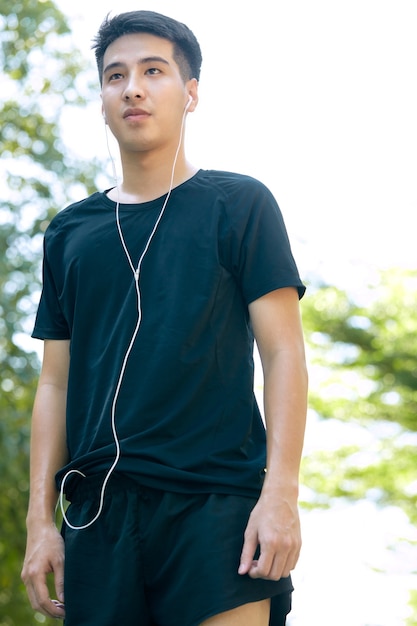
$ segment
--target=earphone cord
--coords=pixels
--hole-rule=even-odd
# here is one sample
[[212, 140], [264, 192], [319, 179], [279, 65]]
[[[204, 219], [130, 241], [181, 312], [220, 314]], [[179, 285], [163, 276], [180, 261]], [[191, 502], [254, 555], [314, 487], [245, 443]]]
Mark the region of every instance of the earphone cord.
[[137, 264], [135, 268], [124, 238], [121, 226], [119, 212], [120, 204], [115, 163], [110, 150], [106, 127], [106, 143], [112, 166], [114, 178], [116, 182], [116, 189], [117, 197], [115, 213], [117, 228], [121, 244], [134, 277], [137, 302], [137, 319], [135, 327], [123, 360], [111, 406], [111, 425], [116, 451], [114, 460], [105, 477], [101, 488], [99, 505], [96, 515], [88, 523], [78, 526], [71, 524], [67, 517], [64, 505], [64, 489], [67, 478], [73, 474], [78, 474], [85, 479], [86, 475], [78, 469], [70, 469], [63, 477], [60, 488], [59, 503], [63, 518], [68, 527], [74, 530], [84, 530], [96, 522], [103, 510], [105, 493], [108, 482], [121, 456], [120, 444], [116, 427], [116, 407], [129, 358], [137, 337], [141, 324], [142, 318], [141, 295], [139, 280], [143, 260], [150, 246], [164, 213], [173, 188], [176, 165], [181, 147], [187, 107], [183, 114], [179, 140], [172, 166], [169, 188], [162, 207]]

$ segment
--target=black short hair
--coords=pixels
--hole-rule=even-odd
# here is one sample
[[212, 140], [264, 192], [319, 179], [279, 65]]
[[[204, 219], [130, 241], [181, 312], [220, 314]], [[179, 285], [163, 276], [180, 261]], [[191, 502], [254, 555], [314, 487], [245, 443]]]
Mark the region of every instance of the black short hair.
[[92, 49], [94, 49], [100, 82], [102, 82], [103, 66], [103, 57], [108, 46], [120, 37], [130, 34], [141, 33], [148, 33], [172, 41], [174, 49], [173, 56], [178, 66], [184, 82], [192, 78], [199, 80], [202, 58], [200, 46], [193, 32], [184, 24], [172, 18], [152, 11], [139, 10], [123, 13], [110, 18], [108, 14], [100, 27], [93, 44]]

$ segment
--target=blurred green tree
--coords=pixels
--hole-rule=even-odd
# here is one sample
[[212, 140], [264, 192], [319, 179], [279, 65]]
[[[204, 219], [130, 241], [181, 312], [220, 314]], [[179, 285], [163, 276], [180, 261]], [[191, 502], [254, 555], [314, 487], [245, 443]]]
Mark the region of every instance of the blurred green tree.
[[[321, 450], [305, 456], [302, 468], [302, 481], [311, 491], [305, 505], [311, 507], [331, 505], [336, 497], [354, 500], [365, 498], [383, 506], [392, 505], [404, 510], [412, 524], [417, 524], [417, 356], [417, 271], [392, 269], [380, 273], [374, 285], [361, 291], [360, 302], [333, 286], [323, 285], [317, 287], [303, 305], [304, 325], [311, 355], [310, 360], [313, 376], [309, 407], [323, 420], [338, 420], [341, 430], [346, 425], [346, 445], [333, 448], [325, 441]], [[417, 624], [416, 596], [411, 602], [416, 609], [409, 626]]]
[[[98, 166], [95, 161], [81, 163], [67, 151], [60, 138], [60, 114], [67, 107], [81, 107], [88, 101], [91, 88], [89, 67], [71, 43], [70, 30], [63, 15], [50, 0], [17, 0], [12, 3], [0, 0], [0, 60], [3, 71], [0, 98], [0, 295], [0, 359], [1, 367], [0, 396], [0, 529], [0, 626], [9, 626], [33, 623], [34, 617], [19, 577], [25, 544], [25, 520], [28, 491], [28, 466], [30, 414], [39, 368], [38, 356], [25, 346], [25, 338], [30, 332], [39, 291], [42, 235], [52, 215], [72, 199], [75, 188], [84, 195], [92, 191]], [[37, 622], [48, 623], [42, 616], [36, 615]]]
[[[28, 490], [29, 427], [31, 409], [39, 368], [38, 356], [29, 350], [24, 338], [30, 333], [40, 288], [41, 245], [44, 231], [54, 213], [75, 198], [94, 192], [96, 177], [103, 165], [93, 160], [81, 162], [69, 152], [61, 137], [60, 114], [69, 107], [82, 107], [89, 101], [91, 91], [89, 67], [71, 42], [69, 27], [64, 16], [50, 0], [17, 0], [12, 3], [0, 0], [0, 56], [3, 72], [0, 100], [0, 186], [0, 359], [1, 367], [0, 398], [0, 626], [20, 626], [35, 621], [19, 576], [25, 543], [25, 520]], [[381, 280], [369, 292], [369, 301], [360, 304], [335, 287], [321, 285], [303, 303], [304, 321], [311, 354], [312, 370], [320, 383], [312, 387], [310, 406], [322, 418], [365, 429], [374, 434], [368, 447], [354, 444], [309, 455], [303, 463], [303, 481], [312, 491], [306, 506], [330, 506], [334, 497], [371, 498], [381, 504], [393, 504], [404, 509], [415, 523], [417, 490], [415, 477], [417, 414], [417, 321], [414, 314], [417, 304], [417, 272], [392, 271], [381, 274]], [[53, 623], [36, 614], [37, 623]]]

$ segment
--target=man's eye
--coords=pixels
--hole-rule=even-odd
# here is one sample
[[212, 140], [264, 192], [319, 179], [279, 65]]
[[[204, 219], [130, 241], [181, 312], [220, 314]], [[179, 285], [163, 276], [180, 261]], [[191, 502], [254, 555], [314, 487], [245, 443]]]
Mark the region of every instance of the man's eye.
[[121, 79], [122, 75], [121, 73], [114, 73], [109, 76], [109, 81]]
[[161, 70], [157, 68], [150, 68], [145, 72], [148, 74], [153, 75], [160, 74], [161, 72]]

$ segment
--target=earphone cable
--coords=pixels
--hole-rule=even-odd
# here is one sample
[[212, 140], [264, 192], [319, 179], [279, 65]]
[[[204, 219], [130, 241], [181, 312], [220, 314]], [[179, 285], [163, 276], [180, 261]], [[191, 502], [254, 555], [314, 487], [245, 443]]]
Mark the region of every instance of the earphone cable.
[[124, 237], [121, 225], [119, 212], [120, 204], [120, 197], [115, 164], [109, 145], [106, 126], [106, 143], [112, 165], [113, 176], [116, 183], [116, 191], [117, 197], [115, 213], [117, 229], [121, 244], [134, 277], [136, 293], [137, 311], [137, 319], [135, 327], [123, 360], [116, 386], [111, 407], [111, 427], [116, 451], [114, 460], [105, 477], [100, 492], [100, 499], [98, 509], [93, 519], [84, 525], [76, 526], [69, 521], [64, 506], [64, 490], [66, 481], [70, 475], [77, 474], [86, 479], [86, 475], [78, 469], [71, 469], [64, 476], [60, 486], [59, 503], [64, 521], [72, 530], [84, 530], [96, 522], [103, 510], [105, 493], [108, 482], [119, 461], [121, 454], [120, 442], [116, 426], [116, 407], [129, 358], [139, 332], [142, 320], [141, 292], [140, 287], [140, 274], [143, 260], [148, 251], [163, 216], [173, 189], [176, 166], [182, 143], [187, 106], [183, 114], [178, 145], [175, 154], [172, 167], [169, 188], [162, 207], [137, 264], [135, 268]]

